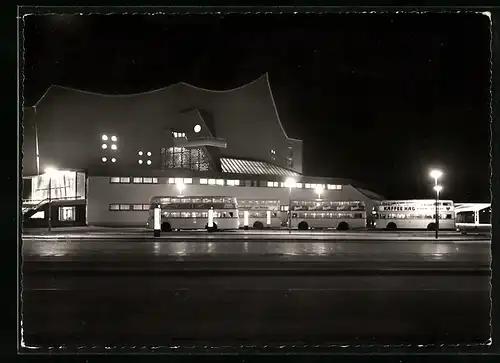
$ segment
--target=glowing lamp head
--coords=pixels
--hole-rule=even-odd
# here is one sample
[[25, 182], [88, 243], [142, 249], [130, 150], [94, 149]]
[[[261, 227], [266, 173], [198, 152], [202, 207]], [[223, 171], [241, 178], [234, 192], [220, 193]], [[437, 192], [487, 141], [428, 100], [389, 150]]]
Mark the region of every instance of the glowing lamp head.
[[46, 167], [48, 168], [45, 168], [44, 172], [49, 175], [53, 175], [57, 173], [58, 170], [56, 168], [50, 167]]
[[180, 182], [176, 183], [176, 186], [180, 194], [181, 192], [182, 194], [183, 189], [184, 191], [185, 186], [183, 182]]
[[442, 171], [438, 170], [433, 170], [430, 172], [430, 176], [434, 179], [439, 179], [442, 175], [443, 174]]
[[194, 126], [194, 131], [195, 133], [199, 133], [201, 130], [201, 126], [198, 124]]
[[433, 189], [438, 193], [440, 193], [442, 191], [443, 187], [440, 185], [435, 185]]
[[289, 188], [293, 188], [296, 187], [296, 183], [295, 179], [291, 178], [287, 178], [285, 184], [285, 186]]

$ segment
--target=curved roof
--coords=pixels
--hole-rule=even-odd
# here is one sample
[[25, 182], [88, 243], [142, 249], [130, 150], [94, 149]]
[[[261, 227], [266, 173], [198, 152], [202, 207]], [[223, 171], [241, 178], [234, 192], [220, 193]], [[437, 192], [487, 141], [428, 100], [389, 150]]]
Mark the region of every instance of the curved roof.
[[270, 84], [269, 77], [268, 72], [244, 85], [237, 86], [237, 87], [225, 90], [213, 90], [200, 87], [181, 81], [161, 88], [138, 93], [126, 94], [108, 94], [89, 91], [74, 88], [58, 85], [53, 85], [49, 86], [42, 96], [34, 105], [25, 107], [25, 109], [33, 108], [37, 108], [48, 94], [55, 88], [72, 92], [103, 97], [116, 98], [120, 98], [137, 97], [160, 92], [177, 86], [182, 86], [203, 92], [219, 94], [226, 94], [236, 92], [244, 89], [260, 81], [265, 80], [273, 106], [276, 118], [281, 129], [286, 138], [289, 140], [297, 142], [302, 142], [302, 140], [289, 137], [282, 124], [276, 105]]

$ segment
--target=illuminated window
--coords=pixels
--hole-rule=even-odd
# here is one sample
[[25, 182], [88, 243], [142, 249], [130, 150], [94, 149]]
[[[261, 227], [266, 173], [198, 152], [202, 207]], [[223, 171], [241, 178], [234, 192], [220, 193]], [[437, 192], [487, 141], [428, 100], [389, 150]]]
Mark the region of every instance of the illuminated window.
[[115, 211], [119, 210], [120, 208], [119, 204], [110, 204], [110, 210]]
[[132, 209], [136, 211], [144, 210], [143, 209], [143, 205], [141, 204], [134, 204]]
[[112, 150], [117, 150], [117, 145], [116, 144], [112, 144], [111, 147]]
[[116, 158], [112, 158], [111, 161], [113, 163], [117, 162], [116, 161]]
[[37, 212], [33, 214], [30, 218], [31, 219], [45, 219], [45, 212], [43, 211], [37, 211]]
[[240, 181], [238, 180], [234, 180], [234, 184], [235, 186], [239, 186], [240, 185]]
[[175, 179], [173, 178], [169, 178], [168, 181], [169, 184], [175, 184]]
[[132, 182], [135, 183], [142, 183], [143, 181], [142, 177], [134, 177]]
[[305, 186], [305, 188], [311, 188], [311, 184], [310, 183], [306, 183]]
[[224, 184], [224, 180], [222, 179], [217, 179], [216, 184], [220, 186], [223, 186]]
[[106, 157], [102, 157], [101, 161], [102, 159], [102, 162], [106, 162], [107, 160], [107, 158]]
[[198, 124], [194, 126], [194, 131], [195, 133], [199, 133], [201, 130], [201, 126]]
[[227, 185], [230, 186], [234, 186], [234, 180], [226, 180]]
[[117, 141], [117, 137], [115, 136], [111, 136], [111, 141], [116, 142]]
[[130, 177], [121, 177], [120, 179], [120, 183], [130, 183]]
[[215, 185], [216, 181], [215, 183], [215, 179], [209, 179], [208, 182], [209, 185]]
[[107, 144], [103, 144], [101, 145], [102, 149], [107, 149], [108, 145], [107, 147]]
[[273, 185], [274, 187], [278, 187], [279, 183], [280, 182], [274, 182]]
[[128, 204], [120, 204], [120, 210], [130, 210], [130, 207], [132, 207]]
[[103, 141], [107, 141], [108, 140], [108, 136], [106, 135], [102, 135], [101, 138]]
[[267, 184], [268, 187], [273, 187], [273, 182], [272, 181], [268, 181]]
[[207, 184], [208, 182], [208, 180], [204, 178], [201, 178], [200, 180], [200, 184]]
[[111, 177], [110, 179], [110, 183], [120, 183], [120, 178], [118, 177]]
[[183, 182], [185, 183], [183, 184], [192, 184], [192, 178], [184, 178]]
[[76, 207], [74, 206], [62, 206], [60, 207], [59, 208], [59, 221], [75, 221], [76, 219]]
[[140, 164], [143, 164], [143, 160], [138, 160], [139, 165]]
[[154, 178], [156, 177], [152, 178], [152, 183], [154, 184], [158, 184], [158, 178]]
[[144, 177], [143, 179], [143, 183], [145, 183], [149, 184], [153, 183], [153, 179], [149, 177]]
[[303, 184], [301, 183], [296, 183], [296, 188], [303, 188]]
[[183, 183], [183, 178], [175, 178], [175, 184], [178, 184]]

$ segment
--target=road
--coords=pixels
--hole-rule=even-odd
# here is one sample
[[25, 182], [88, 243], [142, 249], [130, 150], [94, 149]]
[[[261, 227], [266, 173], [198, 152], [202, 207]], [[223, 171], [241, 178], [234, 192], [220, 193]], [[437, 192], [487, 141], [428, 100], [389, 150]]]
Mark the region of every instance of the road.
[[242, 238], [213, 240], [163, 239], [152, 241], [141, 239], [112, 240], [93, 237], [79, 240], [26, 238], [23, 245], [24, 264], [23, 287], [23, 334], [26, 345], [62, 346], [76, 350], [82, 345], [108, 346], [121, 345], [170, 346], [260, 344], [434, 344], [485, 343], [490, 337], [489, 317], [490, 313], [489, 277], [490, 244], [483, 240], [420, 241], [372, 240], [320, 240], [280, 241], [273, 239], [246, 240]]

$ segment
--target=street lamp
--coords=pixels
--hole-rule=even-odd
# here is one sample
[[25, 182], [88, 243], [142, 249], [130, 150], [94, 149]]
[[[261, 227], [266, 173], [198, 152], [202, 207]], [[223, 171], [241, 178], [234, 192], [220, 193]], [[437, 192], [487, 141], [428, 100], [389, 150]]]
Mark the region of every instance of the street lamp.
[[438, 179], [441, 178], [442, 174], [443, 174], [441, 170], [439, 170], [435, 169], [437, 170], [433, 170], [430, 172], [430, 176], [435, 180], [435, 186], [438, 185]]
[[442, 186], [439, 186], [438, 183], [439, 178], [443, 175], [442, 171], [437, 169], [435, 169], [430, 172], [430, 176], [434, 179], [435, 183], [434, 184], [434, 188], [432, 188], [436, 191], [436, 195], [435, 216], [435, 238], [438, 239], [439, 223], [439, 211], [438, 207], [439, 199], [439, 193], [442, 189]]
[[182, 193], [185, 187], [184, 183], [183, 182], [180, 182], [176, 183], [177, 188], [179, 192], [180, 196], [182, 196]]
[[49, 177], [48, 196], [48, 229], [49, 233], [51, 231], [52, 223], [52, 179], [53, 175], [57, 173], [57, 169], [50, 167], [45, 168], [45, 172], [48, 176]]
[[288, 178], [285, 183], [285, 186], [289, 188], [289, 197], [288, 216], [288, 226], [289, 234], [291, 234], [292, 213], [291, 207], [292, 205], [292, 186], [293, 188], [296, 184], [296, 181], [292, 178]]
[[323, 191], [323, 189], [324, 189], [322, 185], [318, 185], [315, 190], [316, 190], [316, 192], [318, 195], [318, 199], [321, 199], [321, 195]]
[[443, 187], [439, 185], [435, 185], [433, 189], [436, 191], [436, 198], [435, 219], [436, 223], [435, 230], [435, 238], [438, 239], [439, 223], [439, 211], [438, 207], [439, 199], [439, 193], [441, 192], [442, 188]]

